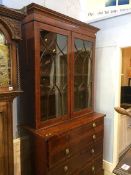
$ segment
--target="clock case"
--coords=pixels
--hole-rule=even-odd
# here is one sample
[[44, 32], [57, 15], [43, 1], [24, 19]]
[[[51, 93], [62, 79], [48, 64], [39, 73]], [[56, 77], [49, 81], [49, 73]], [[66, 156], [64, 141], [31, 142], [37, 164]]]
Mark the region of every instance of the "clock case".
[[[24, 15], [23, 14], [23, 13], [13, 10], [7, 8], [3, 6], [0, 6], [0, 32], [5, 36], [6, 44], [4, 45], [8, 46], [9, 55], [8, 62], [8, 67], [4, 70], [8, 72], [7, 73], [9, 78], [9, 82], [8, 85], [0, 85], [0, 93], [11, 91], [15, 91], [20, 90], [20, 86], [19, 69], [19, 49], [21, 38], [21, 21]], [[2, 67], [7, 66], [7, 65], [1, 64], [0, 66], [2, 72]], [[4, 57], [3, 60], [5, 57], [5, 55], [2, 56]]]
[[21, 20], [23, 19], [24, 15], [22, 12], [11, 9], [8, 8], [4, 6], [0, 6], [0, 31], [5, 37], [7, 41], [7, 45], [9, 46], [9, 59], [11, 59], [11, 63], [8, 68], [7, 71], [10, 69], [9, 73], [11, 74], [11, 78], [9, 84], [5, 86], [0, 86], [0, 138], [0, 142], [1, 140], [0, 147], [0, 174], [3, 175], [14, 175], [14, 171], [13, 150], [13, 124], [12, 105], [13, 99], [21, 93], [19, 78], [19, 57], [20, 53], [19, 50], [19, 46], [21, 42]]

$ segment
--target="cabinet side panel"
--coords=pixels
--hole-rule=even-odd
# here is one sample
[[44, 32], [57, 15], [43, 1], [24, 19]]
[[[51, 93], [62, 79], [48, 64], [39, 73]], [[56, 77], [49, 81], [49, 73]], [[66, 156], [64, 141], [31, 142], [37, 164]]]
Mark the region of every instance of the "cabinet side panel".
[[34, 127], [35, 123], [34, 121], [35, 119], [35, 83], [34, 85], [35, 80], [34, 71], [35, 73], [34, 52], [34, 39], [33, 35], [34, 29], [33, 23], [28, 23], [27, 25], [23, 25], [23, 44], [22, 42], [23, 50], [23, 58], [22, 58], [20, 63], [21, 67], [21, 73], [22, 89], [24, 92], [21, 98], [22, 112], [22, 120], [24, 124], [27, 124]]
[[46, 175], [47, 173], [47, 163], [48, 165], [47, 156], [48, 152], [47, 151], [46, 141], [44, 140], [45, 139], [37, 135], [32, 134], [28, 134], [30, 135], [30, 144], [31, 148], [30, 146], [31, 152], [31, 175]]

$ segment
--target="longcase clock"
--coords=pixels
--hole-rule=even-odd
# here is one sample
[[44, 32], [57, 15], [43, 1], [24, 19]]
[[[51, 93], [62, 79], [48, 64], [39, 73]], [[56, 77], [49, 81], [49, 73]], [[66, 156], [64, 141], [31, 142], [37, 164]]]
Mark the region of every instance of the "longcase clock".
[[12, 105], [13, 99], [17, 96], [18, 96], [21, 91], [20, 87], [19, 70], [19, 46], [21, 39], [21, 20], [23, 19], [24, 15], [23, 13], [18, 11], [7, 8], [3, 6], [0, 6], [0, 175], [14, 175], [14, 171], [13, 152], [13, 129], [12, 122], [13, 118], [12, 113]]

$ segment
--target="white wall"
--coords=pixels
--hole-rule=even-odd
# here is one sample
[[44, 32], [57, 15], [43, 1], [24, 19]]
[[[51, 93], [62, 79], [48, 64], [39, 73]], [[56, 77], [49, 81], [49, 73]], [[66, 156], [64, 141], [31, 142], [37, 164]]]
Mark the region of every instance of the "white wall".
[[106, 114], [105, 123], [105, 131], [104, 136], [105, 134], [104, 141], [104, 159], [110, 162], [112, 162], [113, 144], [113, 122], [112, 118], [114, 114], [114, 110], [113, 109], [115, 102], [114, 96], [115, 92], [114, 76], [115, 74], [115, 66], [114, 62], [115, 56], [115, 50], [116, 48], [112, 46], [105, 46], [104, 48], [102, 47], [97, 47], [96, 52], [96, 62], [95, 81], [95, 110]]
[[86, 11], [84, 11], [82, 7], [81, 7], [83, 3], [80, 2], [84, 0], [24, 0], [20, 1], [16, 0], [4, 0], [2, 1], [5, 6], [18, 9], [23, 8], [23, 6], [25, 6], [33, 2], [43, 6], [51, 9], [66, 15], [74, 18], [79, 19], [82, 21], [86, 20], [87, 19], [86, 16], [87, 16]]
[[45, 4], [45, 0], [20, 0], [22, 1], [14, 0], [2, 0], [3, 5], [7, 6], [7, 7], [19, 9], [24, 7], [22, 6], [25, 6], [33, 2], [37, 3], [44, 6]]
[[[114, 106], [119, 106], [120, 86], [120, 77], [121, 65], [120, 48], [124, 47], [131, 46], [131, 24], [130, 17], [131, 19], [131, 14], [121, 16], [117, 17], [99, 21], [92, 23], [91, 24], [99, 28], [100, 28], [100, 30], [97, 34], [96, 47], [96, 75], [95, 88], [96, 96], [95, 107], [96, 111], [102, 112], [106, 114], [105, 123], [105, 129], [104, 152], [104, 159], [109, 162], [113, 163], [117, 160], [114, 156], [114, 155], [119, 145], [119, 142], [117, 146], [117, 137], [118, 135], [117, 130], [118, 132], [117, 127], [119, 127], [115, 121], [116, 121], [117, 115], [114, 111]], [[122, 138], [122, 134], [120, 132], [118, 137]]]

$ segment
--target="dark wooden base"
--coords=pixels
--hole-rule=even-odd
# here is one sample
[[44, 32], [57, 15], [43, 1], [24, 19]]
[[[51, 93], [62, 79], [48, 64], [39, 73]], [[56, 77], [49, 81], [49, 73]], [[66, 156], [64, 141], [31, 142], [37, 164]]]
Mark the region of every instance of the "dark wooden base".
[[9, 102], [1, 102], [0, 100], [0, 174], [3, 175], [14, 175], [14, 170], [13, 151], [13, 138], [12, 121], [12, 110], [11, 103]]
[[71, 121], [48, 128], [44, 128], [39, 130], [26, 127], [26, 130], [28, 130], [31, 140], [30, 145], [32, 146], [31, 150], [31, 156], [33, 172], [33, 175], [62, 175], [68, 172], [70, 175], [74, 175], [75, 172], [78, 175], [84, 175], [88, 174], [90, 175], [94, 175], [93, 172], [97, 175], [103, 175], [102, 164], [103, 166], [103, 131], [104, 115], [96, 113], [93, 113], [86, 116], [75, 119]]

